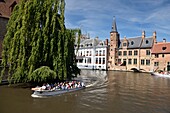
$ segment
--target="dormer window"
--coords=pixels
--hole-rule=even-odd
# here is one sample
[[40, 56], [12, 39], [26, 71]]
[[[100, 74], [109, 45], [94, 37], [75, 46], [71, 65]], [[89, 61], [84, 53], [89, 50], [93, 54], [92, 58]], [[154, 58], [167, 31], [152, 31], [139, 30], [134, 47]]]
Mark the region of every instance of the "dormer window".
[[127, 46], [127, 43], [123, 43], [123, 46]]
[[162, 47], [162, 50], [166, 50], [167, 47]]
[[148, 42], [150, 41], [146, 40], [146, 44], [150, 43]]
[[89, 45], [92, 46], [92, 44]]
[[134, 43], [135, 42], [131, 41], [131, 45], [134, 45]]

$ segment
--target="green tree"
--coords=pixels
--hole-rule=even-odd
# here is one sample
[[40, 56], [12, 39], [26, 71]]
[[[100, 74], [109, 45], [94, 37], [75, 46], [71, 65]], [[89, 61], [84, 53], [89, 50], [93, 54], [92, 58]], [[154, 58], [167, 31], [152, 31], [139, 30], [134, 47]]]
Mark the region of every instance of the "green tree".
[[[74, 50], [75, 37], [80, 37], [81, 32], [80, 29], [66, 29], [64, 22], [65, 0], [21, 0], [19, 4], [15, 7], [13, 12], [9, 20], [7, 28], [7, 32], [3, 42], [2, 63], [3, 67], [4, 67], [1, 73], [1, 79], [5, 74], [6, 69], [7, 71], [7, 67], [9, 67], [8, 72], [8, 77], [9, 81], [14, 79], [14, 82], [27, 82], [34, 81], [41, 82], [49, 79], [47, 78], [53, 79], [58, 78], [56, 79], [62, 80], [69, 79], [78, 74], [80, 70], [76, 66]], [[41, 66], [46, 66], [44, 67]], [[48, 75], [43, 75], [46, 74]]]

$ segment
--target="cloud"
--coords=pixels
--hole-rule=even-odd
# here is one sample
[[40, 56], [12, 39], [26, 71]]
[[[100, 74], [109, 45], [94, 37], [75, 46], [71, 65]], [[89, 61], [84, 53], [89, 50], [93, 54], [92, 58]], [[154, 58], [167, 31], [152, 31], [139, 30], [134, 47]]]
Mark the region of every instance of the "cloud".
[[113, 16], [116, 16], [117, 26], [120, 33], [124, 35], [132, 37], [137, 35], [137, 36], [141, 35], [141, 31], [144, 30], [150, 34], [154, 31], [160, 32], [161, 36], [165, 32], [166, 36], [170, 37], [169, 28], [170, 23], [169, 18], [170, 18], [170, 14], [166, 12], [170, 10], [170, 2], [167, 0], [156, 0], [158, 1], [152, 0], [99, 0], [66, 0], [66, 26], [70, 28], [81, 27], [82, 29], [85, 33], [89, 33], [93, 37], [98, 36], [103, 38], [108, 37], [110, 36], [110, 32], [113, 19]]

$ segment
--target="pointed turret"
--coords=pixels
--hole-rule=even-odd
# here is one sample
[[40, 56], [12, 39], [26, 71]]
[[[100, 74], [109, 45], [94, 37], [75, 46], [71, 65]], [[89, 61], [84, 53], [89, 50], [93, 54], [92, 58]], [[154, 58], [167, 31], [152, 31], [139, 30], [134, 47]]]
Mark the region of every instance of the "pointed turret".
[[112, 31], [110, 32], [117, 32], [116, 20], [114, 16], [114, 18], [112, 26]]

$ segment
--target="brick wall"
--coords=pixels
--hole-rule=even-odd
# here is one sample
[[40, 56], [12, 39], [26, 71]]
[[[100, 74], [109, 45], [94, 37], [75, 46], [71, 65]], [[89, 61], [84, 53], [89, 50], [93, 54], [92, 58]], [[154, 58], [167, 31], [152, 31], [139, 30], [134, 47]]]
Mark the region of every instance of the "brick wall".
[[6, 26], [8, 22], [8, 18], [2, 17], [0, 17], [0, 37], [5, 36], [6, 32]]
[[2, 53], [1, 55], [2, 51], [2, 47], [3, 37], [5, 36], [6, 32], [6, 26], [8, 22], [8, 18], [2, 17], [0, 17], [0, 60], [2, 57]]

